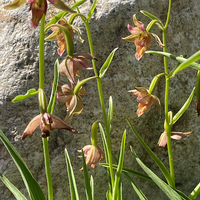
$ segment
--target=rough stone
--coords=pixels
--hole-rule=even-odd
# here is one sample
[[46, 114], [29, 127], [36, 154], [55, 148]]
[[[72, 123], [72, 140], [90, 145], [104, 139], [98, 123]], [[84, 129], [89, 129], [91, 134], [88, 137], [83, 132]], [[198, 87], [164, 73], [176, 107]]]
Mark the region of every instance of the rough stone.
[[[143, 0], [139, 1], [129, 0], [98, 0], [96, 9], [90, 23], [95, 55], [99, 60], [97, 65], [98, 71], [113, 48], [119, 47], [110, 67], [102, 81], [105, 101], [107, 108], [109, 96], [113, 96], [114, 106], [114, 112], [111, 136], [113, 152], [117, 155], [120, 149], [121, 138], [125, 128], [127, 132], [126, 151], [124, 166], [142, 172], [128, 146], [132, 145], [141, 160], [156, 173], [162, 177], [158, 168], [139, 143], [137, 139], [131, 131], [123, 115], [127, 116], [145, 141], [160, 159], [168, 166], [167, 152], [162, 149], [155, 148], [160, 135], [163, 129], [164, 109], [164, 78], [161, 79], [154, 93], [160, 98], [162, 106], [162, 114], [160, 120], [154, 105], [139, 118], [136, 114], [137, 106], [136, 97], [126, 92], [136, 86], [148, 87], [153, 77], [164, 70], [162, 57], [145, 54], [139, 63], [135, 58], [135, 47], [133, 43], [129, 43], [120, 39], [129, 35], [127, 24], [133, 25], [132, 15], [137, 13], [137, 18], [147, 26], [149, 19], [141, 14], [139, 10], [145, 10], [155, 15], [165, 23], [167, 12], [168, 2], [164, 0]], [[38, 88], [38, 46], [39, 28], [33, 30], [28, 23], [31, 17], [27, 4], [16, 10], [10, 12], [2, 8], [11, 1], [5, 0], [0, 0], [0, 97], [0, 128], [19, 152], [43, 190], [47, 192], [43, 155], [42, 143], [39, 130], [23, 141], [19, 139], [30, 120], [39, 113], [36, 95], [25, 101], [14, 104], [10, 101], [19, 94], [25, 94], [28, 89]], [[63, 150], [67, 148], [72, 163], [81, 200], [86, 199], [85, 192], [83, 173], [79, 172], [82, 162], [76, 150], [90, 143], [90, 131], [92, 123], [96, 120], [102, 120], [102, 113], [99, 102], [97, 88], [95, 81], [90, 81], [84, 87], [89, 94], [83, 97], [84, 103], [84, 109], [81, 114], [73, 117], [69, 124], [79, 130], [82, 134], [75, 134], [62, 130], [52, 132], [49, 142], [50, 146], [51, 169], [54, 189], [54, 199], [58, 200], [65, 199], [70, 199], [69, 187], [66, 164]], [[200, 166], [199, 137], [199, 119], [195, 113], [195, 97], [189, 108], [173, 127], [173, 131], [194, 131], [193, 135], [186, 139], [172, 142], [176, 177], [177, 188], [189, 195], [199, 182]], [[199, 50], [200, 29], [199, 24], [199, 15], [200, 5], [198, 1], [182, 0], [172, 1], [172, 9], [169, 26], [167, 33], [167, 46], [168, 52], [188, 57]], [[195, 85], [196, 77], [196, 71], [188, 67], [171, 79], [169, 102], [169, 109], [175, 114], [184, 103]], [[26, 190], [19, 173], [5, 147], [0, 142], [0, 171], [21, 191], [26, 194]], [[49, 98], [53, 77], [53, 70], [54, 62], [58, 58], [56, 42], [45, 42], [45, 53], [46, 81], [45, 89]], [[97, 166], [95, 171], [89, 169], [89, 175], [93, 175], [95, 184], [95, 199], [99, 200], [106, 199], [105, 195], [108, 188], [106, 172], [104, 168]], [[156, 186], [138, 178], [132, 177], [147, 197], [154, 200], [167, 199], [164, 193]], [[125, 176], [122, 176], [123, 186], [123, 200], [139, 199]], [[88, 44], [84, 26], [80, 19], [75, 24], [80, 27], [83, 33], [84, 45], [76, 41], [76, 51], [89, 52]], [[63, 120], [67, 112], [64, 103], [56, 102], [54, 114]], [[0, 181], [0, 199], [8, 200], [15, 199], [6, 187]], [[88, 1], [81, 8], [82, 14], [87, 14], [92, 2]], [[150, 50], [161, 50], [153, 40]], [[93, 76], [93, 71], [80, 72], [85, 77]], [[161, 37], [161, 31], [155, 27], [152, 31]], [[173, 61], [168, 61], [170, 70], [177, 64]], [[65, 83], [66, 79], [60, 75], [60, 83]], [[99, 144], [102, 148], [101, 138], [99, 133]], [[51, 5], [50, 10], [57, 12]], [[64, 60], [65, 54], [58, 61]], [[50, 19], [49, 11], [46, 19]]]

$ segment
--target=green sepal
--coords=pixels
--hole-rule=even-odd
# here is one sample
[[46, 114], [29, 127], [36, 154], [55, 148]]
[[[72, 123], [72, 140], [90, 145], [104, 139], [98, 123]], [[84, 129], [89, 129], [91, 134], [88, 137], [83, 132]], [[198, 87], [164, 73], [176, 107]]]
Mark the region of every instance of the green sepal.
[[200, 71], [199, 69], [197, 73], [196, 86], [196, 91], [195, 89], [196, 93], [196, 96], [198, 101], [200, 101]]
[[136, 159], [136, 160], [140, 166], [148, 175], [155, 183], [171, 200], [173, 199], [174, 200], [185, 200], [185, 198], [184, 198], [180, 195], [172, 188], [168, 185], [162, 180], [146, 166], [137, 156], [132, 147], [131, 146], [131, 150]]
[[[151, 32], [151, 29], [155, 26], [153, 25], [158, 24], [162, 27], [162, 25], [159, 20], [155, 19], [151, 21], [148, 25], [146, 29], [147, 32]], [[164, 28], [164, 27], [163, 26], [163, 28]], [[162, 29], [162, 30], [163, 30], [164, 29]]]
[[87, 16], [87, 20], [89, 21], [96, 7], [97, 0], [94, 0], [91, 8]]
[[19, 95], [15, 97], [12, 101], [12, 103], [16, 103], [17, 102], [22, 101], [29, 98], [34, 95], [38, 94], [38, 91], [37, 90], [33, 88], [33, 89], [28, 90], [26, 94], [24, 95]]
[[2, 181], [7, 187], [15, 197], [16, 199], [17, 200], [27, 200], [27, 198], [13, 185], [4, 175], [0, 173], [0, 177]]
[[29, 195], [31, 200], [46, 200], [46, 199], [42, 190], [39, 185], [36, 181], [31, 173], [28, 168], [24, 161], [21, 157], [20, 155], [14, 147], [10, 142], [6, 136], [5, 136], [1, 130], [0, 131], [0, 139], [4, 145], [7, 149], [19, 171], [24, 182]]
[[164, 28], [164, 25], [162, 23], [157, 17], [150, 13], [146, 11], [142, 10], [140, 12], [152, 20], [156, 20], [159, 22], [156, 23], [161, 30], [165, 29]]
[[81, 81], [75, 86], [74, 91], [75, 96], [79, 91], [79, 90], [82, 86], [84, 84], [88, 81], [90, 81], [90, 80], [98, 78], [97, 76], [93, 76], [95, 77], [90, 77]]
[[157, 74], [159, 75], [155, 76], [151, 83], [149, 87], [149, 93], [152, 94], [154, 90], [157, 85], [158, 81], [159, 80], [161, 76], [165, 75], [165, 73], [160, 73], [162, 74]]
[[173, 124], [177, 123], [176, 122], [183, 114], [189, 106], [193, 98], [195, 87], [194, 87], [189, 97], [185, 103], [182, 107], [176, 114], [173, 118]]
[[115, 48], [110, 54], [105, 62], [101, 68], [99, 72], [99, 77], [102, 78], [105, 74], [108, 68], [109, 67], [115, 53], [115, 51], [119, 48]]
[[43, 89], [39, 88], [38, 91], [39, 91], [38, 95], [39, 105], [40, 113], [43, 114], [47, 112], [47, 104], [46, 97], [45, 93]]
[[14, 1], [9, 4], [10, 5], [4, 6], [4, 9], [10, 10], [18, 8], [25, 4], [27, 1], [25, 0], [14, 0]]
[[67, 166], [68, 175], [70, 186], [71, 200], [79, 200], [79, 197], [77, 188], [75, 179], [73, 170], [69, 156], [67, 149], [65, 149], [65, 155]]
[[[54, 17], [52, 19], [45, 27], [46, 30], [46, 26], [47, 27], [58, 22], [58, 21], [66, 15], [69, 13], [65, 11], [63, 11], [61, 12]], [[88, 0], [82, 0], [74, 4], [71, 8], [71, 9], [75, 9], [79, 7], [81, 5], [86, 1]]]
[[91, 129], [91, 143], [93, 146], [97, 146], [97, 129], [100, 122], [99, 120], [98, 120], [94, 122]]
[[63, 11], [71, 13], [76, 13], [76, 11], [72, 10], [69, 6], [64, 3], [64, 1], [60, 0], [55, 0], [55, 1], [52, 5], [57, 8], [62, 10]]
[[75, 19], [75, 18], [79, 16], [85, 20], [86, 20], [86, 18], [83, 14], [79, 13], [75, 13], [71, 15], [68, 21], [68, 25], [69, 23], [71, 25]]
[[[182, 64], [178, 65], [175, 65], [177, 66], [173, 69], [172, 70], [169, 74], [168, 76], [169, 78], [173, 76], [175, 71], [181, 67], [182, 69], [181, 65], [187, 61], [188, 59], [184, 58], [181, 56], [177, 56], [173, 54], [165, 52], [157, 51], [146, 51], [145, 53], [155, 54], [158, 55], [167, 57], [177, 61], [178, 62]], [[186, 62], [187, 66], [191, 65], [190, 66], [193, 68], [197, 70], [200, 70], [200, 64], [194, 62], [190, 62], [188, 65], [188, 61], [187, 64]]]

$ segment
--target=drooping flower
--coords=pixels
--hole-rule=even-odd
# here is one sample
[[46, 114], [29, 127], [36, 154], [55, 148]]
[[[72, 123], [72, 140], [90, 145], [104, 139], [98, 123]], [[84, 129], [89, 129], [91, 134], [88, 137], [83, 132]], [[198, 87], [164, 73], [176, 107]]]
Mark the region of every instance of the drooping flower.
[[[84, 155], [86, 158], [86, 165], [87, 167], [91, 166], [94, 170], [95, 168], [96, 163], [105, 159], [104, 156], [103, 152], [100, 147], [92, 145], [87, 145], [83, 147]], [[78, 152], [82, 152], [81, 150], [77, 150]], [[84, 169], [82, 168], [79, 170], [81, 171]]]
[[153, 103], [154, 101], [157, 107], [157, 109], [160, 115], [160, 100], [154, 95], [150, 94], [146, 88], [142, 87], [135, 87], [135, 90], [132, 90], [128, 91], [137, 96], [137, 102], [139, 103], [137, 113], [138, 117], [139, 117], [143, 114], [145, 110], [150, 108], [150, 107]]
[[21, 138], [21, 140], [25, 139], [27, 136], [33, 134], [38, 126], [40, 126], [40, 127], [42, 134], [43, 132], [42, 137], [45, 138], [49, 136], [50, 136], [50, 131], [54, 129], [66, 129], [72, 131], [70, 132], [78, 133], [76, 130], [68, 125], [63, 121], [55, 116], [48, 113], [46, 113], [38, 115], [31, 120], [28, 125], [23, 134]]
[[78, 72], [78, 70], [89, 70], [93, 69], [91, 65], [88, 63], [86, 59], [92, 59], [98, 61], [98, 59], [94, 57], [90, 54], [81, 52], [82, 53], [78, 53], [72, 56], [67, 56], [67, 58], [61, 62], [59, 66], [58, 67], [59, 72], [64, 76], [66, 76], [71, 83], [72, 85], [73, 88], [75, 84], [75, 76], [80, 76]]
[[[44, 39], [48, 41], [53, 40], [57, 40], [58, 42], [58, 47], [59, 45], [58, 51], [57, 49], [59, 55], [62, 56], [62, 55], [65, 50], [66, 46], [66, 42], [64, 36], [64, 35], [60, 29], [58, 28], [60, 27], [55, 26], [53, 27], [52, 28], [53, 33], [46, 38]], [[83, 43], [84, 41], [81, 37], [81, 33], [79, 29], [75, 26], [73, 25], [69, 25], [65, 19], [63, 18], [58, 21], [58, 24], [64, 26], [66, 28], [67, 28], [71, 35], [72, 39], [74, 39], [74, 34], [73, 30], [74, 31], [76, 32], [78, 36], [77, 40], [78, 40]]]
[[148, 49], [151, 44], [151, 36], [155, 38], [155, 40], [160, 44], [158, 45], [162, 47], [164, 46], [161, 42], [158, 36], [155, 34], [148, 32], [147, 31], [145, 25], [141, 22], [137, 20], [136, 15], [133, 15], [133, 20], [136, 27], [132, 27], [132, 26], [128, 24], [127, 27], [129, 31], [131, 34], [130, 36], [123, 38], [121, 39], [123, 39], [130, 42], [134, 42], [135, 44], [137, 53], [135, 55], [137, 60], [139, 61], [143, 55], [144, 52]]
[[69, 87], [70, 86], [66, 84], [62, 86], [59, 85], [57, 88], [58, 93], [57, 94], [57, 99], [62, 102], [65, 103], [68, 109], [67, 110], [67, 115], [65, 119], [65, 121], [69, 121], [72, 118], [73, 114], [80, 114], [82, 112], [83, 108], [83, 101], [80, 95], [85, 95], [87, 94], [86, 90], [81, 87], [76, 95], [75, 93], [74, 95], [74, 91]]
[[[173, 132], [172, 130], [171, 134], [171, 138], [177, 140], [182, 140], [180, 139], [185, 138], [191, 135], [193, 132]], [[167, 133], [165, 130], [161, 135], [158, 142], [158, 146], [163, 147], [165, 147], [167, 144]]]
[[[26, 3], [30, 3], [30, 7], [29, 12], [31, 9], [32, 13], [32, 17], [31, 22], [30, 22], [32, 27], [35, 28], [38, 26], [39, 22], [44, 14], [46, 15], [47, 9], [47, 1], [45, 0], [15, 0], [8, 5], [3, 8], [8, 9], [10, 10], [18, 8]], [[47, 0], [50, 2], [56, 7], [60, 9], [62, 9], [66, 11], [74, 13], [76, 11], [71, 10], [71, 8], [66, 5], [62, 0]]]

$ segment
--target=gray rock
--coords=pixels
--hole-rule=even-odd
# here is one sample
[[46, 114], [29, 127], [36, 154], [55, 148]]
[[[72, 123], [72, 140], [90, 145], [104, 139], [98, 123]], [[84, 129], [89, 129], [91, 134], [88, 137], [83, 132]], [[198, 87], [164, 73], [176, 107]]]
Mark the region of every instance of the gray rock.
[[[102, 81], [105, 102], [107, 109], [109, 96], [113, 96], [114, 108], [113, 124], [111, 135], [113, 152], [117, 155], [120, 149], [121, 138], [125, 128], [127, 132], [126, 151], [124, 166], [142, 172], [128, 146], [132, 145], [141, 160], [157, 174], [162, 177], [161, 173], [150, 157], [139, 143], [124, 118], [124, 114], [129, 118], [140, 135], [160, 159], [168, 166], [167, 152], [162, 149], [154, 149], [163, 129], [164, 111], [164, 91], [165, 83], [162, 77], [154, 93], [160, 98], [162, 106], [162, 114], [160, 119], [154, 105], [139, 118], [136, 114], [137, 106], [136, 97], [126, 92], [136, 86], [148, 87], [153, 77], [164, 70], [162, 57], [145, 54], [139, 63], [135, 58], [135, 47], [133, 43], [128, 43], [120, 38], [130, 35], [126, 27], [128, 23], [133, 26], [132, 16], [137, 13], [137, 18], [147, 26], [150, 20], [141, 14], [139, 10], [145, 10], [155, 15], [165, 23], [167, 12], [168, 2], [164, 0], [155, 1], [111, 0], [99, 0], [90, 24], [95, 54], [99, 61], [97, 65], [98, 71], [113, 48], [119, 47], [110, 67]], [[16, 148], [26, 163], [46, 194], [47, 188], [45, 174], [42, 143], [39, 128], [34, 134], [23, 141], [19, 139], [30, 120], [39, 113], [37, 97], [35, 96], [25, 101], [14, 104], [10, 101], [19, 94], [25, 94], [28, 89], [38, 88], [38, 54], [39, 28], [33, 30], [28, 23], [32, 14], [28, 12], [29, 6], [25, 5], [16, 10], [8, 11], [2, 8], [10, 2], [1, 0], [0, 5], [1, 14], [0, 19], [0, 113], [1, 120], [0, 125], [1, 129]], [[86, 199], [83, 173], [79, 171], [83, 163], [78, 156], [77, 150], [90, 143], [90, 131], [92, 123], [96, 120], [102, 120], [102, 112], [100, 106], [96, 84], [94, 80], [85, 84], [88, 95], [84, 96], [84, 111], [79, 115], [75, 115], [69, 124], [81, 132], [81, 135], [62, 130], [52, 131], [49, 143], [52, 176], [54, 189], [54, 198], [58, 200], [65, 199], [70, 199], [69, 187], [66, 164], [63, 150], [67, 148], [72, 163], [81, 200]], [[177, 188], [189, 195], [199, 182], [200, 166], [200, 156], [199, 147], [200, 137], [198, 136], [199, 120], [195, 113], [195, 97], [189, 108], [173, 127], [173, 131], [194, 131], [193, 135], [186, 139], [179, 141], [172, 141]], [[199, 16], [200, 5], [198, 1], [182, 0], [172, 1], [172, 10], [169, 27], [167, 33], [167, 46], [168, 52], [188, 57], [199, 50], [200, 41]], [[195, 85], [196, 77], [196, 71], [188, 67], [171, 79], [169, 103], [169, 109], [175, 114], [185, 102]], [[19, 173], [5, 147], [0, 142], [0, 171], [21, 191], [26, 194], [26, 190]], [[45, 42], [45, 53], [46, 81], [45, 89], [49, 98], [53, 77], [53, 70], [54, 62], [58, 58], [56, 42]], [[108, 188], [106, 172], [104, 168], [97, 166], [95, 171], [89, 169], [89, 175], [93, 175], [95, 184], [95, 199], [99, 200], [106, 199], [105, 195]], [[132, 177], [148, 198], [156, 200], [167, 199], [166, 195], [156, 186], [138, 178]], [[124, 175], [122, 175], [124, 200], [139, 199]], [[82, 29], [85, 44], [75, 43], [76, 52], [89, 52], [88, 42], [83, 23], [79, 20], [75, 23]], [[54, 114], [64, 120], [66, 113], [66, 106], [60, 102], [56, 102]], [[4, 200], [10, 200], [15, 198], [0, 181], [0, 198]], [[82, 14], [87, 14], [91, 4], [90, 0], [81, 7]], [[150, 50], [161, 50], [153, 40]], [[93, 76], [93, 71], [81, 72], [84, 77]], [[161, 31], [155, 27], [152, 31], [161, 37]], [[170, 70], [177, 64], [173, 61], [168, 61]], [[60, 84], [65, 83], [67, 78], [60, 76]], [[99, 146], [103, 146], [99, 134]], [[58, 60], [62, 61], [66, 55], [66, 53]], [[51, 19], [48, 12], [47, 19]], [[55, 10], [51, 5], [50, 10]]]

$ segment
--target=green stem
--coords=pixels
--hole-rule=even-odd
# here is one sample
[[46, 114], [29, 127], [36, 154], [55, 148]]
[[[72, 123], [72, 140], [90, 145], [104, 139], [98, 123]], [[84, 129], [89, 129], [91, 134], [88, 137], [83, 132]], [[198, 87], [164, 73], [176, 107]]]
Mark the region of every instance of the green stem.
[[[39, 47], [39, 89], [40, 87], [43, 91], [44, 89], [44, 79], [45, 81], [44, 74], [45, 71], [44, 66], [44, 36], [45, 38], [44, 30], [45, 20], [45, 16], [43, 13], [43, 16], [41, 20], [40, 34]], [[50, 168], [49, 152], [48, 145], [48, 140], [47, 138], [43, 138], [43, 148], [44, 152], [45, 166], [46, 175], [47, 179], [48, 191], [48, 200], [53, 200], [53, 191], [51, 175]], [[44, 114], [43, 112], [42, 114]]]
[[[107, 121], [107, 117], [105, 107], [102, 88], [101, 81], [101, 79], [99, 78], [97, 78], [97, 83], [99, 95], [101, 105], [104, 119], [105, 126], [107, 137], [108, 150], [109, 166], [111, 179], [112, 187], [114, 186], [114, 174], [112, 164], [111, 144], [110, 135], [109, 125]], [[91, 35], [90, 29], [88, 21], [85, 21], [85, 25], [88, 37], [89, 44], [90, 48], [90, 52], [92, 56], [94, 56], [93, 45]], [[95, 76], [99, 76], [98, 75], [96, 67], [95, 62], [96, 61], [92, 60], [93, 67], [95, 75]]]
[[50, 167], [49, 151], [48, 144], [48, 139], [46, 138], [42, 138], [43, 142], [44, 157], [45, 161], [45, 168], [47, 181], [48, 189], [48, 200], [53, 200], [53, 192], [52, 181]]
[[[173, 158], [171, 142], [171, 127], [168, 114], [168, 106], [169, 92], [170, 78], [168, 78], [168, 72], [167, 59], [168, 58], [164, 57], [164, 65], [166, 77], [165, 95], [165, 119], [166, 123], [165, 126], [165, 130], [167, 133], [167, 141], [168, 153], [169, 159], [170, 171], [172, 182], [174, 184], [170, 184], [171, 187], [175, 188], [175, 178], [174, 167]], [[169, 0], [169, 5], [167, 18], [165, 26], [163, 30], [163, 43], [164, 45], [163, 52], [167, 52], [166, 45], [166, 31], [169, 21], [170, 14], [171, 8], [171, 0]]]
[[45, 14], [43, 14], [43, 16], [41, 20], [40, 34], [39, 45], [39, 88], [43, 89], [44, 91], [44, 39], [45, 35], [44, 32], [45, 18]]

